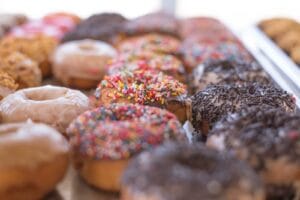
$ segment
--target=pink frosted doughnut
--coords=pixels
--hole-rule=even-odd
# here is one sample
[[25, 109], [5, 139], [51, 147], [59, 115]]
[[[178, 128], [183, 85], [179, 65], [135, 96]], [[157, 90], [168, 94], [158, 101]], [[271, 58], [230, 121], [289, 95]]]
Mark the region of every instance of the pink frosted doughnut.
[[70, 123], [74, 119], [80, 114], [85, 111], [89, 108], [89, 102], [88, 97], [79, 91], [66, 88], [62, 87], [50, 86], [43, 86], [41, 87], [37, 87], [20, 90], [14, 93], [7, 96], [1, 101], [0, 106], [0, 114], [2, 118], [2, 123], [18, 122], [27, 121], [25, 120], [30, 119], [35, 122], [39, 122], [47, 124], [57, 129], [63, 134]]

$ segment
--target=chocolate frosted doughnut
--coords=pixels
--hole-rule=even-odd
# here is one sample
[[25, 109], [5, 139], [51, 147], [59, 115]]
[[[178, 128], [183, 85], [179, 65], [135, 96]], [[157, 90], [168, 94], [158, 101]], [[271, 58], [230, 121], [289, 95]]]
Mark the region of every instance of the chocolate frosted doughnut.
[[293, 197], [295, 195], [296, 185], [300, 180], [300, 114], [288, 113], [282, 109], [266, 106], [258, 106], [242, 109], [240, 112], [229, 115], [216, 124], [210, 133], [207, 144], [218, 149], [232, 152], [238, 157], [246, 161], [261, 175], [267, 187], [268, 195], [268, 199], [298, 199]]
[[200, 145], [176, 144], [168, 143], [149, 152], [144, 152], [131, 161], [122, 178], [122, 187], [121, 200], [192, 200], [204, 199], [207, 200], [240, 200], [244, 199], [251, 200], [264, 200], [264, 195], [263, 186], [260, 179], [246, 163], [242, 162], [227, 154], [222, 154]]
[[125, 23], [123, 29], [124, 33], [128, 35], [128, 36], [145, 34], [148, 33], [154, 33], [165, 34], [169, 35], [178, 36], [178, 23], [176, 18], [172, 15], [162, 12], [155, 12], [142, 16], [138, 17]]
[[194, 70], [190, 80], [192, 92], [196, 92], [202, 90], [208, 86], [208, 85], [235, 84], [239, 85], [244, 83], [253, 82], [253, 83], [257, 82], [263, 84], [269, 84], [270, 82], [268, 75], [261, 68], [258, 63], [254, 62], [231, 61], [229, 60], [220, 60], [222, 61], [205, 62], [197, 66]]
[[113, 13], [103, 13], [101, 14], [95, 14], [84, 20], [77, 25], [77, 27], [71, 31], [67, 33], [66, 33], [62, 40], [62, 42], [70, 41], [74, 40], [91, 39], [106, 41], [111, 43], [120, 32], [123, 24], [126, 20], [124, 17], [119, 14]]
[[196, 132], [201, 132], [201, 135], [197, 135], [205, 138], [208, 132], [213, 124], [221, 119], [221, 117], [230, 113], [239, 111], [241, 108], [246, 107], [265, 104], [275, 107], [279, 107], [283, 109], [288, 112], [293, 112], [295, 109], [295, 98], [291, 95], [284, 91], [273, 86], [250, 83], [252, 84], [234, 85], [220, 85], [210, 86], [192, 96], [192, 123], [194, 127]]

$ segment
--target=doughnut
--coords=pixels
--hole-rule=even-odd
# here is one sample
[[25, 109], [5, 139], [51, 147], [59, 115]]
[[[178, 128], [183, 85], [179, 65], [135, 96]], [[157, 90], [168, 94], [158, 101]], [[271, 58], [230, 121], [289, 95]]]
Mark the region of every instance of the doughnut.
[[99, 107], [93, 110], [87, 111], [79, 116], [72, 122], [67, 130], [73, 152], [79, 172], [86, 182], [98, 188], [109, 191], [119, 191], [120, 187], [120, 177], [130, 158], [142, 151], [153, 148], [167, 141], [173, 140], [178, 141], [186, 141], [186, 137], [176, 116], [169, 112], [160, 108], [131, 104], [111, 104], [105, 107]]
[[175, 114], [181, 122], [185, 121], [189, 112], [189, 106], [185, 99], [187, 94], [186, 86], [173, 78], [160, 72], [148, 70], [140, 70], [125, 73], [121, 73], [108, 76], [105, 76], [98, 86], [94, 94], [91, 98], [91, 103], [96, 107], [102, 105], [108, 105], [112, 103], [136, 103], [144, 105], [149, 105], [164, 108]]
[[136, 18], [125, 23], [124, 22], [123, 32], [128, 36], [141, 35], [149, 33], [155, 33], [174, 36], [178, 38], [178, 24], [177, 20], [174, 16], [164, 12], [153, 12], [155, 13], [150, 13]]
[[52, 58], [52, 70], [55, 77], [59, 80], [65, 85], [71, 87], [83, 89], [88, 89], [96, 87], [98, 83], [102, 80], [106, 72], [105, 65], [109, 63], [107, 62], [117, 55], [116, 51], [113, 47], [106, 43], [89, 39], [84, 40], [72, 41], [64, 43], [58, 46], [54, 52]]
[[216, 62], [205, 62], [197, 66], [193, 71], [190, 82], [191, 88], [194, 93], [200, 91], [204, 89], [209, 85], [235, 84], [238, 85], [251, 82], [265, 84], [269, 84], [270, 80], [266, 72], [264, 72], [257, 62], [247, 62], [239, 61], [221, 60]]
[[[18, 85], [15, 81], [9, 74], [5, 72], [0, 70], [0, 101], [5, 97], [10, 94], [14, 92], [18, 87]], [[1, 116], [0, 119], [1, 121]]]
[[208, 133], [212, 126], [224, 116], [232, 112], [236, 112], [244, 107], [248, 107], [258, 105], [262, 105], [266, 104], [271, 106], [281, 108], [288, 112], [293, 112], [295, 109], [295, 98], [291, 95], [286, 92], [271, 85], [263, 85], [255, 83], [246, 83], [248, 84], [236, 85], [215, 85], [209, 86], [205, 89], [197, 93], [191, 97], [192, 105], [192, 124], [196, 132], [195, 139], [205, 139]]
[[164, 54], [159, 54], [151, 52], [141, 51], [135, 51], [137, 52], [127, 54], [123, 54], [119, 55], [116, 59], [112, 60], [107, 66], [109, 75], [121, 72], [122, 71], [132, 71], [144, 69], [146, 70], [150, 69], [151, 70], [156, 70], [165, 73], [165, 74], [173, 77], [177, 80], [183, 83], [186, 83], [185, 69], [182, 63], [179, 59], [172, 55]]
[[224, 32], [225, 29], [227, 32], [227, 29], [223, 23], [218, 20], [214, 18], [206, 17], [191, 17], [193, 18], [188, 18], [180, 20], [179, 23], [180, 24], [179, 29], [180, 36], [185, 39], [195, 35], [200, 35], [204, 33], [209, 33]]
[[292, 49], [291, 53], [291, 57], [293, 61], [299, 65], [300, 65], [300, 45], [296, 46], [296, 47]]
[[44, 78], [51, 74], [51, 64], [49, 60], [50, 55], [51, 55], [55, 48], [57, 43], [54, 38], [40, 35], [42, 36], [36, 36], [31, 38], [13, 37], [9, 37], [5, 38], [0, 41], [0, 55], [6, 54], [6, 55], [11, 53], [17, 51], [24, 54], [33, 60], [37, 62], [40, 69]]
[[149, 151], [140, 154], [129, 163], [121, 179], [121, 200], [184, 200], [188, 199], [223, 200], [265, 200], [265, 194], [262, 182], [258, 175], [244, 162], [239, 160], [228, 154], [222, 154], [214, 150], [209, 149], [202, 145], [197, 145], [166, 143], [166, 144]]
[[15, 26], [20, 25], [26, 22], [27, 21], [27, 17], [25, 15], [19, 14], [0, 14], [0, 38], [2, 38], [5, 34], [9, 32], [11, 28], [13, 28]]
[[52, 191], [55, 187], [63, 178], [67, 170], [69, 162], [69, 145], [65, 138], [60, 135], [56, 130], [46, 125], [27, 122], [28, 123], [20, 123], [4, 124], [0, 125], [0, 195], [0, 199], [11, 200], [36, 200], [40, 199], [48, 193]]
[[297, 29], [295, 29], [288, 31], [283, 35], [277, 38], [276, 42], [280, 48], [281, 48], [286, 52], [291, 52], [291, 51], [295, 46], [300, 45], [300, 27]]
[[45, 15], [42, 19], [43, 22], [51, 25], [56, 26], [64, 32], [66, 32], [72, 30], [81, 20], [79, 16], [70, 13], [58, 12], [54, 13], [52, 13]]
[[242, 60], [246, 62], [247, 61], [249, 62], [254, 60], [253, 58], [245, 48], [239, 44], [234, 42], [221, 42], [213, 44], [207, 43], [199, 43], [183, 42], [181, 47], [180, 50], [183, 56], [184, 63], [186, 67], [187, 72], [192, 72], [193, 68], [202, 63], [205, 61], [208, 62], [208, 61], [229, 60], [235, 61], [236, 60]]
[[12, 53], [0, 60], [0, 70], [2, 70], [8, 73], [15, 81], [18, 85], [18, 89], [40, 86], [42, 81], [42, 76], [41, 71], [38, 66], [37, 63], [25, 55], [21, 53], [17, 52], [12, 52]]
[[149, 51], [158, 53], [171, 54], [177, 55], [179, 52], [180, 45], [180, 41], [176, 38], [172, 36], [155, 34], [154, 33], [150, 33], [142, 36], [139, 36], [131, 37], [118, 43], [117, 48], [121, 53], [124, 53], [133, 52], [137, 50]]
[[118, 36], [121, 31], [123, 25], [126, 20], [124, 17], [119, 14], [115, 13], [102, 13], [100, 14], [95, 14], [84, 20], [79, 23], [74, 29], [67, 33], [66, 33], [62, 39], [62, 42], [64, 42], [76, 40], [80, 40], [89, 38], [90, 39], [100, 40], [111, 43], [114, 43], [114, 41]]
[[0, 114], [2, 118], [2, 123], [21, 122], [30, 119], [35, 122], [39, 122], [47, 124], [55, 128], [60, 132], [64, 134], [66, 129], [73, 119], [74, 119], [80, 114], [85, 111], [89, 108], [89, 101], [87, 97], [81, 92], [76, 90], [72, 90], [67, 88], [54, 86], [40, 86], [42, 87], [29, 88], [20, 90], [14, 93], [7, 96], [1, 101], [0, 106]]
[[270, 19], [264, 20], [259, 23], [259, 27], [264, 31], [266, 35], [273, 39], [276, 39], [287, 32], [289, 30], [296, 25], [297, 25], [297, 22], [291, 19], [287, 18], [274, 18]]
[[268, 199], [298, 199], [295, 193], [300, 191], [299, 185], [300, 181], [300, 114], [288, 113], [280, 108], [276, 108], [269, 106], [256, 106], [254, 107], [245, 108], [236, 113], [232, 114], [225, 117], [217, 123], [209, 135], [207, 143], [210, 147], [216, 148], [222, 151], [230, 151], [239, 158], [248, 162], [260, 175], [265, 182]]

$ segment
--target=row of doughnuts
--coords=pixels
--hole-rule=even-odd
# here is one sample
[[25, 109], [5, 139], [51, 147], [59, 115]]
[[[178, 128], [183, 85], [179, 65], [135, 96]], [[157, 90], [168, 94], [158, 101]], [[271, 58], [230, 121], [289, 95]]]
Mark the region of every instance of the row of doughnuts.
[[289, 55], [295, 63], [300, 64], [300, 26], [299, 22], [289, 18], [285, 18], [281, 17], [283, 18], [274, 18], [268, 19], [261, 21], [258, 25], [266, 35], [276, 42], [279, 47], [287, 53], [289, 54]]
[[[18, 154], [14, 151], [6, 151], [0, 159], [9, 159], [13, 154], [16, 160], [25, 155], [21, 169], [26, 169], [29, 175], [19, 182], [14, 178], [10, 183], [6, 177], [0, 185], [0, 197], [6, 199], [38, 199], [54, 188], [62, 177], [67, 168], [68, 156], [59, 161], [57, 172], [49, 184], [37, 182], [33, 177], [54, 174], [51, 170], [37, 170], [33, 174], [31, 166], [27, 163], [30, 159], [49, 164], [55, 161], [29, 152], [42, 150], [37, 147], [28, 148], [21, 137], [19, 143], [14, 143], [14, 138], [24, 130], [20, 127], [31, 127], [26, 132], [34, 133], [40, 123], [48, 124], [45, 135], [60, 135], [48, 126], [52, 126], [65, 136], [69, 143], [61, 135], [57, 136], [56, 145], [50, 144], [54, 139], [49, 139], [50, 152], [67, 154], [70, 148], [73, 163], [81, 176], [88, 184], [103, 190], [121, 192], [122, 200], [173, 199], [253, 199], [262, 200], [273, 195], [277, 198], [275, 191], [280, 191], [279, 197], [287, 197], [295, 195], [299, 178], [299, 116], [294, 114], [295, 100], [290, 94], [274, 86], [269, 78], [234, 35], [221, 23], [214, 19], [203, 17], [179, 20], [172, 16], [161, 13], [153, 13], [131, 20], [126, 20], [118, 14], [97, 14], [83, 21], [63, 37], [63, 43], [58, 44], [47, 57], [55, 77], [65, 86], [86, 89], [97, 89], [89, 98], [79, 91], [61, 87], [46, 86], [22, 89], [7, 96], [0, 102], [0, 111], [4, 130], [0, 136], [0, 141], [8, 135], [12, 137], [6, 146], [1, 146], [5, 150], [12, 144], [27, 149], [23, 154]], [[190, 119], [195, 129], [193, 144], [189, 144], [181, 125], [186, 119]], [[282, 165], [272, 165], [277, 158], [283, 159], [289, 155], [287, 162], [281, 162], [289, 173], [276, 177], [272, 176]], [[0, 74], [4, 79], [0, 86], [18, 87], [7, 70]], [[271, 162], [266, 162], [264, 168], [257, 168], [256, 161], [266, 157], [274, 145], [276, 153], [270, 155]], [[39, 143], [38, 136], [28, 134], [28, 143]], [[215, 129], [222, 126], [234, 129], [233, 133]], [[232, 114], [238, 118], [233, 122], [226, 118]], [[261, 114], [250, 119], [244, 116], [251, 116], [259, 110]], [[277, 116], [282, 116], [275, 125], [271, 122]], [[272, 146], [265, 151], [258, 151], [265, 145]], [[20, 173], [8, 166], [7, 170], [11, 169], [11, 174]], [[257, 136], [262, 129], [262, 141]], [[278, 139], [272, 139], [271, 134], [278, 135]], [[193, 97], [188, 94], [188, 87], [192, 91]], [[248, 127], [249, 133], [239, 127]], [[33, 122], [23, 123], [30, 118]], [[273, 117], [273, 111], [280, 114]], [[34, 169], [41, 169], [37, 163]], [[47, 136], [40, 136], [47, 141]], [[15, 196], [10, 196], [12, 189]], [[252, 160], [249, 154], [255, 155]], [[10, 125], [12, 121], [18, 125]]]

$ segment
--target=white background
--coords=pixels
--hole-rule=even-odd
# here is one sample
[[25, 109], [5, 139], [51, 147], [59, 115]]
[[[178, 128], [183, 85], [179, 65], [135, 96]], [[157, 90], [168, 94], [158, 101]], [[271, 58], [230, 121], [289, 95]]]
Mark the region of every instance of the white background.
[[[233, 26], [238, 30], [267, 17], [280, 16], [288, 16], [300, 20], [300, 0], [177, 0], [176, 13], [180, 16], [186, 16], [205, 15], [217, 17]], [[48, 12], [61, 11], [67, 11], [76, 13], [83, 17], [87, 17], [93, 13], [117, 11], [130, 18], [135, 17], [160, 8], [160, 0], [0, 0], [0, 12], [21, 12], [33, 17], [39, 17]]]

